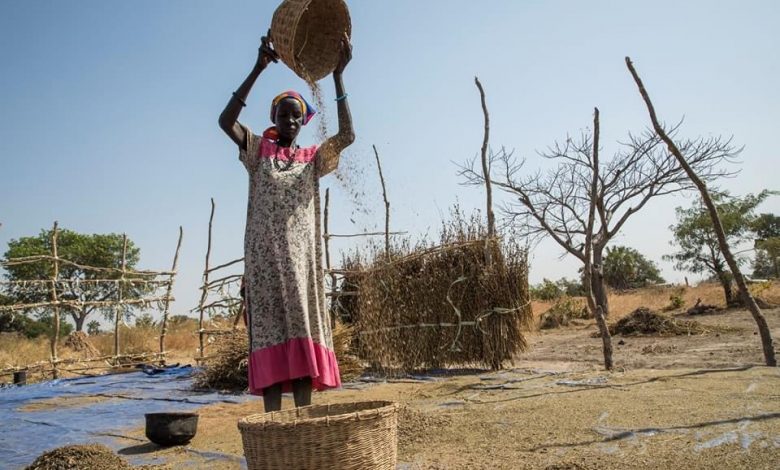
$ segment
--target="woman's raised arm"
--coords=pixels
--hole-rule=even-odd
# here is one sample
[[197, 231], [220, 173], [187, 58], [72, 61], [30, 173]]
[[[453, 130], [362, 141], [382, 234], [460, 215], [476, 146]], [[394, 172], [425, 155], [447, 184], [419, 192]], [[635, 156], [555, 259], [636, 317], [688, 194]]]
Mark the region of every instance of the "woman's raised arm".
[[339, 129], [337, 134], [327, 139], [322, 145], [319, 150], [317, 158], [319, 166], [319, 175], [323, 176], [333, 171], [337, 168], [341, 152], [347, 147], [354, 142], [355, 138], [352, 119], [347, 99], [347, 94], [344, 87], [342, 76], [344, 70], [352, 57], [352, 47], [346, 34], [341, 46], [341, 54], [340, 61], [333, 73], [336, 91], [336, 98], [338, 110]]
[[271, 47], [267, 37], [262, 37], [257, 60], [252, 70], [240, 86], [232, 95], [229, 101], [219, 117], [219, 126], [242, 150], [246, 150], [246, 132], [244, 127], [238, 122], [238, 118], [243, 107], [245, 107], [249, 93], [260, 73], [267, 67], [269, 63], [278, 61], [278, 55]]

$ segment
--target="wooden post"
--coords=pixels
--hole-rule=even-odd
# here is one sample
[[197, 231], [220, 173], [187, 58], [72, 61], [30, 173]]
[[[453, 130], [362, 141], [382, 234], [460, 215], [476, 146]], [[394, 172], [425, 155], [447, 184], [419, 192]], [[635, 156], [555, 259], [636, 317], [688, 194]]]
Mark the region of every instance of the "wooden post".
[[233, 321], [232, 329], [233, 331], [237, 330], [240, 319], [244, 316], [245, 312], [245, 308], [246, 303], [244, 298], [243, 297], [237, 313]]
[[209, 270], [210, 264], [210, 258], [212, 243], [212, 233], [213, 221], [215, 210], [215, 203], [213, 198], [211, 198], [211, 209], [208, 228], [207, 248], [203, 278], [203, 287], [199, 307], [199, 354], [202, 359], [204, 355], [204, 308], [208, 295]]
[[[54, 221], [51, 237], [51, 251], [53, 259], [53, 267], [51, 289], [51, 299], [54, 304], [58, 303], [57, 284], [59, 273], [58, 242], [58, 222]], [[50, 346], [51, 350], [51, 358], [54, 380], [60, 376], [57, 368], [58, 357], [57, 352], [60, 330], [60, 310], [58, 304], [53, 307], [53, 333]]]
[[390, 204], [387, 195], [386, 186], [377, 149], [375, 145], [372, 145], [376, 160], [381, 183], [383, 196], [385, 207], [385, 255], [388, 262], [390, 258], [390, 231], [389, 227], [390, 223]]
[[123, 300], [123, 291], [125, 284], [124, 284], [126, 269], [127, 245], [128, 242], [126, 234], [123, 234], [123, 244], [121, 268], [121, 272], [120, 279], [118, 283], [118, 289], [117, 298], [119, 302], [115, 308], [115, 320], [114, 343], [114, 356], [117, 357], [120, 355], [119, 335], [119, 330], [120, 320], [122, 316], [123, 304], [121, 303]]
[[[324, 231], [323, 236], [325, 256], [326, 270], [331, 280], [330, 290], [331, 288], [331, 294], [335, 292], [336, 286], [336, 275], [331, 272], [331, 264], [329, 246], [330, 235], [328, 227], [329, 215], [329, 188], [326, 188], [323, 221], [323, 227]], [[333, 304], [335, 297], [332, 295], [330, 297], [330, 305], [329, 314], [332, 328], [335, 328], [335, 324], [336, 320], [335, 315], [335, 309], [333, 308]]]
[[167, 322], [169, 313], [170, 301], [178, 263], [179, 254], [183, 237], [183, 229], [180, 225], [179, 230], [179, 235], [171, 270], [169, 277], [169, 281], [166, 292], [163, 315], [161, 326], [161, 332], [159, 341], [160, 347], [160, 360], [161, 364], [165, 365], [165, 339], [167, 332]]
[[492, 197], [492, 189], [490, 175], [490, 168], [488, 158], [489, 130], [490, 130], [488, 109], [487, 109], [485, 93], [481, 83], [477, 77], [475, 77], [475, 83], [479, 91], [484, 118], [484, 130], [483, 143], [481, 149], [481, 158], [483, 173], [486, 189], [486, 202], [488, 233], [488, 238], [485, 249], [485, 257], [489, 267], [492, 263], [490, 245], [495, 237], [495, 218], [493, 210]]

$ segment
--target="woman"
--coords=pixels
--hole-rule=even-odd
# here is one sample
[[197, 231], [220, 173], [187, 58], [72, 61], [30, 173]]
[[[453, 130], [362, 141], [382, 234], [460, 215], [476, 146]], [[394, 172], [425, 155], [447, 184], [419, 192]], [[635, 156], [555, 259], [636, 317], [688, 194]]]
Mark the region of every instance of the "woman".
[[340, 61], [333, 73], [336, 89], [339, 123], [339, 132], [319, 146], [302, 148], [295, 142], [302, 128], [317, 111], [297, 92], [283, 92], [272, 101], [271, 112], [272, 126], [259, 137], [237, 120], [255, 81], [268, 65], [279, 60], [267, 38], [263, 37], [256, 64], [249, 75], [233, 95], [219, 118], [220, 128], [239, 146], [239, 157], [249, 173], [249, 197], [245, 238], [245, 280], [246, 313], [250, 338], [249, 379], [250, 393], [263, 396], [266, 412], [280, 410], [282, 393], [292, 389], [296, 406], [311, 405], [311, 392], [340, 386], [339, 370], [333, 350], [331, 330], [324, 299], [319, 228], [319, 178], [336, 169], [341, 151], [354, 141], [352, 122], [341, 75], [352, 56], [349, 40], [346, 36], [341, 45]]

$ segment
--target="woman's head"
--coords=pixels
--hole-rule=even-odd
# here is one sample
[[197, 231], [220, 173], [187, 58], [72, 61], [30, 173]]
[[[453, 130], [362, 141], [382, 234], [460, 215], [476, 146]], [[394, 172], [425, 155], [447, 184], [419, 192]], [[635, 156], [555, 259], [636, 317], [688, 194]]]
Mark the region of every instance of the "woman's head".
[[306, 125], [317, 111], [298, 93], [293, 91], [288, 91], [279, 95], [273, 100], [271, 108], [271, 120], [275, 125], [279, 138], [289, 141], [293, 141], [299, 133], [302, 126]]
[[283, 98], [275, 108], [275, 113], [273, 121], [281, 138], [291, 141], [297, 137], [303, 124], [303, 111], [300, 102], [292, 98]]

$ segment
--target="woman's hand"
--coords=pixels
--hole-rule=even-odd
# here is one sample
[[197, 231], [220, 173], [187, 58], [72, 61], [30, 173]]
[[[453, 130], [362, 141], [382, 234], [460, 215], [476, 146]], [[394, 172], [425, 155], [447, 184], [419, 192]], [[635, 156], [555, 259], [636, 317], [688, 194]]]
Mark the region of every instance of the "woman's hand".
[[270, 40], [270, 30], [267, 36], [263, 36], [261, 39], [261, 45], [258, 50], [257, 67], [264, 69], [272, 62], [276, 63], [279, 59], [279, 55], [272, 47]]
[[272, 49], [270, 38], [270, 30], [268, 35], [261, 38], [261, 45], [258, 52], [258, 58], [252, 70], [236, 91], [232, 95], [219, 118], [219, 126], [242, 150], [246, 150], [247, 137], [246, 132], [246, 128], [237, 121], [242, 109], [245, 105], [250, 91], [258, 77], [269, 63], [278, 61], [279, 55]]
[[346, 33], [345, 33], [342, 39], [339, 57], [339, 62], [334, 71], [335, 74], [342, 74], [344, 70], [352, 58], [352, 46], [350, 42], [349, 38]]
[[347, 147], [354, 142], [355, 138], [351, 114], [349, 109], [346, 91], [344, 87], [342, 73], [352, 58], [352, 47], [348, 36], [344, 34], [341, 44], [339, 62], [333, 73], [339, 121], [339, 130], [337, 134], [327, 139], [321, 146], [315, 159], [318, 166], [318, 175], [321, 177], [329, 173], [337, 168], [341, 152]]

